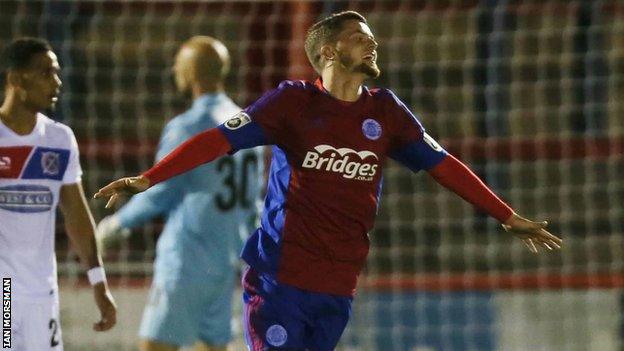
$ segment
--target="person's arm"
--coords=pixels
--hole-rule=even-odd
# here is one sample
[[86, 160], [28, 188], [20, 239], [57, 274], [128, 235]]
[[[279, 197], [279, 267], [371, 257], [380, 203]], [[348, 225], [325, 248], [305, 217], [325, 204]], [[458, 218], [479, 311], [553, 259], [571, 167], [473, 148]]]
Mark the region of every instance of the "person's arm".
[[451, 155], [448, 155], [434, 167], [427, 171], [437, 182], [496, 219], [501, 222], [504, 229], [522, 240], [531, 252], [538, 253], [536, 244], [549, 250], [558, 249], [562, 243], [561, 239], [546, 231], [547, 221], [535, 222], [519, 216], [515, 211], [490, 190], [466, 165]]
[[510, 219], [514, 212], [510, 207], [489, 189], [485, 183], [464, 164], [456, 158], [449, 154], [436, 165], [427, 171], [437, 182], [452, 191], [477, 208], [503, 223]]
[[97, 224], [95, 233], [99, 248], [103, 255], [109, 247], [122, 240], [127, 239], [132, 233], [132, 229], [139, 227], [159, 216], [166, 214], [172, 207], [179, 203], [179, 199], [183, 192], [185, 181], [185, 177], [189, 172], [159, 184], [138, 195], [133, 197], [120, 209], [114, 214], [102, 218]]
[[247, 108], [218, 127], [207, 130], [193, 137], [175, 149], [148, 171], [139, 176], [119, 179], [102, 188], [95, 194], [94, 198], [110, 197], [105, 208], [112, 207], [121, 195], [127, 193], [131, 194], [141, 192], [156, 184], [208, 162], [226, 154], [261, 145], [276, 144], [289, 139], [288, 116], [294, 115], [305, 97], [304, 83], [299, 82], [283, 81], [278, 88], [270, 91]]
[[457, 194], [464, 199], [487, 213], [501, 222], [504, 229], [522, 240], [531, 252], [538, 253], [536, 244], [550, 250], [560, 247], [562, 240], [545, 230], [548, 221], [537, 222], [531, 221], [518, 215], [486, 186], [471, 170], [454, 157], [446, 152], [432, 137], [427, 134], [419, 121], [394, 93], [387, 91], [389, 98], [386, 112], [394, 118], [393, 150], [390, 156], [413, 171], [425, 170], [439, 183]]
[[165, 215], [168, 211], [180, 201], [180, 195], [183, 195], [184, 183], [184, 176], [189, 173], [184, 174], [173, 178], [153, 186], [149, 190], [130, 199], [115, 215], [119, 218], [120, 224], [123, 228], [130, 229], [139, 227], [159, 216]]
[[147, 190], [149, 187], [192, 169], [227, 154], [232, 148], [228, 140], [219, 128], [212, 128], [197, 135], [188, 140], [175, 149], [150, 169], [139, 176], [122, 178], [112, 182], [98, 191], [93, 198], [111, 197], [106, 204], [106, 208], [112, 207], [121, 195], [129, 193], [132, 194], [141, 192]]
[[531, 252], [537, 253], [537, 244], [549, 250], [560, 248], [562, 240], [545, 230], [547, 221], [537, 222], [531, 221], [516, 214], [513, 209], [504, 202], [485, 185], [467, 166], [444, 150], [435, 140], [424, 132], [422, 138], [405, 145], [390, 156], [415, 172], [425, 170], [440, 184], [452, 191], [474, 206], [500, 221], [504, 229], [522, 240]]
[[94, 233], [94, 221], [88, 208], [82, 187], [80, 183], [74, 184], [66, 184], [61, 187], [60, 199], [59, 204], [65, 219], [65, 228], [73, 247], [79, 256], [82, 263], [87, 267], [90, 280], [93, 286], [94, 296], [96, 303], [101, 315], [101, 320], [93, 325], [93, 329], [97, 331], [105, 331], [110, 329], [116, 324], [116, 306], [110, 292], [105, 278], [101, 259], [98, 253]]
[[[188, 179], [184, 179], [190, 172], [153, 186], [146, 192], [134, 197], [114, 214], [104, 217], [96, 226], [96, 237], [99, 248], [104, 249], [121, 239], [129, 237], [132, 229], [140, 226], [166, 213], [179, 202], [185, 191]], [[179, 123], [182, 116], [178, 116], [165, 125], [160, 138], [156, 155], [156, 163], [191, 136], [187, 131], [183, 124]]]

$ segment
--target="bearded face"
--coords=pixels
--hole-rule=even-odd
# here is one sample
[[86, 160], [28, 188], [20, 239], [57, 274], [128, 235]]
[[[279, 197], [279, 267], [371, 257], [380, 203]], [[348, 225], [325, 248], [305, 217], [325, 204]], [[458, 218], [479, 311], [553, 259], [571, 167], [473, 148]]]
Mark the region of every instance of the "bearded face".
[[338, 64], [344, 67], [349, 71], [355, 73], [361, 73], [365, 74], [369, 78], [377, 78], [381, 72], [376, 63], [375, 59], [367, 59], [359, 60], [359, 62], [347, 53], [343, 52], [338, 52]]
[[379, 76], [381, 72], [377, 65], [375, 61], [369, 62], [365, 61], [358, 64], [353, 68], [354, 73], [355, 72], [363, 73], [369, 78], [374, 78], [372, 79], [379, 77]]
[[336, 46], [337, 56], [337, 63], [348, 71], [354, 73], [360, 73], [369, 78], [377, 78], [380, 74], [380, 70], [377, 65], [376, 61], [377, 57], [377, 44], [370, 29], [366, 24], [356, 21], [351, 21], [345, 25], [344, 29], [340, 36]]

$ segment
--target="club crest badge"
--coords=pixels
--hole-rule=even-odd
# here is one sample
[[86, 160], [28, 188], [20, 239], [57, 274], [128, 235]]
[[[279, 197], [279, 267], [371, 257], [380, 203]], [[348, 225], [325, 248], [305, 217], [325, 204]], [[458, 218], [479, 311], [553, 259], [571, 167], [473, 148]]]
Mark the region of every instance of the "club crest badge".
[[241, 112], [236, 115], [228, 120], [224, 124], [226, 128], [231, 130], [235, 130], [251, 122], [251, 118], [245, 112]]
[[382, 129], [380, 123], [373, 119], [367, 119], [363, 121], [362, 126], [362, 131], [365, 137], [371, 140], [378, 140], [382, 133]]
[[278, 324], [270, 326], [267, 330], [266, 335], [266, 339], [269, 344], [276, 347], [283, 346], [286, 342], [288, 337], [285, 328]]
[[44, 174], [53, 176], [58, 175], [60, 167], [59, 153], [55, 152], [43, 152], [41, 158], [41, 166]]

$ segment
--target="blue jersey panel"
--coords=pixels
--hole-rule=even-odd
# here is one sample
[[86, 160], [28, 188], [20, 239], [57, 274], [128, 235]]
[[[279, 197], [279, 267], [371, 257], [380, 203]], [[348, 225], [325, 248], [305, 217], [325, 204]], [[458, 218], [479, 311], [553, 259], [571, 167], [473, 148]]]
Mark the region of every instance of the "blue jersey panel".
[[416, 173], [420, 170], [428, 170], [432, 168], [442, 161], [448, 154], [435, 140], [425, 133], [422, 139], [409, 144], [392, 154], [391, 157]]
[[[267, 141], [263, 131], [258, 123], [251, 121], [236, 127], [231, 127], [232, 121], [242, 118], [250, 118], [243, 111], [238, 116], [217, 127], [223, 132], [223, 133], [231, 144], [233, 153], [239, 150], [267, 144]], [[238, 117], [242, 115], [244, 117]]]
[[257, 229], [246, 243], [241, 256], [246, 262], [260, 271], [272, 274], [276, 274], [279, 257], [279, 246], [281, 241], [285, 218], [285, 207], [287, 194], [291, 171], [284, 152], [278, 147], [274, 145], [273, 149], [271, 166], [267, 188], [267, 194], [265, 200], [263, 214], [261, 221], [261, 228]]
[[47, 148], [43, 147], [37, 147], [30, 159], [22, 175], [22, 179], [43, 179], [62, 180], [68, 165], [69, 159], [70, 151], [66, 149]]

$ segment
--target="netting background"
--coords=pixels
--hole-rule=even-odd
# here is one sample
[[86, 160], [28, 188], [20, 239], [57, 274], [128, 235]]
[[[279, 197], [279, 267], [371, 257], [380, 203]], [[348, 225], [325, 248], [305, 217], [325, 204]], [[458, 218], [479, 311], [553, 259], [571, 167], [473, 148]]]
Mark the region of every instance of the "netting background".
[[[379, 43], [380, 79], [370, 84], [392, 88], [417, 114], [432, 136], [469, 165], [497, 192], [528, 218], [550, 219], [552, 232], [563, 235], [566, 244], [560, 252], [535, 256], [501, 231], [497, 224], [433, 182], [426, 174], [414, 175], [390, 163], [386, 169], [383, 196], [375, 231], [371, 235], [371, 253], [356, 301], [352, 323], [343, 338], [342, 349], [355, 350], [623, 350], [624, 210], [624, 3], [620, 1], [273, 1], [0, 1], [0, 45], [20, 35], [43, 36], [52, 42], [62, 64], [63, 94], [54, 117], [72, 126], [79, 140], [86, 192], [90, 194], [109, 180], [146, 169], [151, 163], [163, 123], [186, 108], [190, 101], [175, 92], [170, 68], [178, 45], [192, 35], [207, 34], [222, 39], [231, 51], [234, 67], [227, 81], [227, 93], [244, 106], [285, 78], [313, 79], [301, 45], [306, 28], [322, 15], [345, 9], [359, 10], [367, 17]], [[114, 332], [95, 336], [88, 324], [95, 317], [89, 290], [84, 288], [81, 271], [64, 235], [57, 235], [65, 350], [133, 350], [160, 225], [156, 223], [135, 234], [129, 242], [107, 254], [107, 270], [113, 279], [121, 320]], [[102, 202], [90, 202], [97, 220], [105, 215]]]

